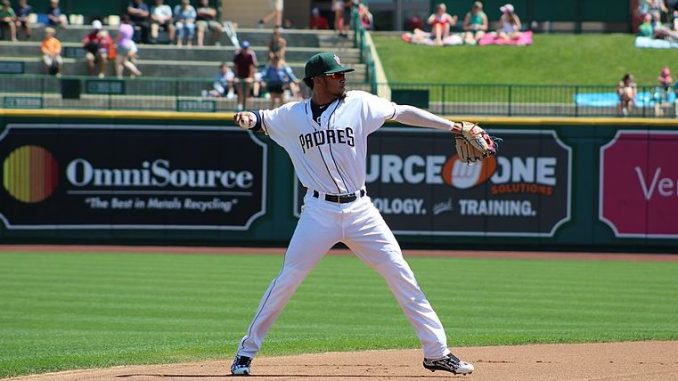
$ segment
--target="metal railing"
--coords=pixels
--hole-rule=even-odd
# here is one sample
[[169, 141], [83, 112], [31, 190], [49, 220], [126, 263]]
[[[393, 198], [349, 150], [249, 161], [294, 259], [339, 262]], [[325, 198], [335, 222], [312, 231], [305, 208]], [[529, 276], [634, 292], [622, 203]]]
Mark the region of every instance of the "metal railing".
[[[44, 75], [0, 75], [0, 108], [39, 108], [190, 111], [214, 112], [236, 110], [235, 98], [218, 98], [206, 96], [205, 92], [212, 88], [211, 80], [192, 78], [147, 78], [125, 79], [72, 76], [57, 77]], [[348, 88], [376, 92], [380, 86], [390, 86], [392, 101], [402, 104], [409, 104], [441, 114], [451, 115], [601, 117], [618, 115], [617, 105], [618, 101], [615, 86], [554, 85], [474, 84], [389, 83], [381, 84], [371, 79], [368, 84], [362, 81], [349, 83]], [[665, 91], [654, 86], [639, 86], [634, 109], [630, 112], [630, 116], [675, 118], [678, 112], [678, 103], [673, 89]], [[269, 100], [262, 96], [252, 100], [251, 107], [268, 107]]]
[[370, 89], [372, 93], [377, 93], [376, 70], [375, 64], [370, 47], [367, 42], [366, 35], [367, 32], [362, 25], [358, 12], [354, 10], [352, 14], [352, 23], [354, 35], [354, 47], [358, 48], [360, 53], [360, 61], [366, 65], [366, 71], [365, 82], [370, 84]]
[[212, 81], [203, 79], [149, 78], [122, 79], [79, 76], [67, 76], [59, 77], [43, 75], [0, 75], [0, 108], [46, 108], [69, 109], [143, 110], [201, 111], [205, 112], [231, 111], [236, 109], [235, 99], [211, 97], [205, 93], [212, 89]]
[[[483, 84], [442, 84], [389, 82], [392, 100], [397, 103], [410, 104], [441, 114], [452, 115], [529, 116], [596, 117], [605, 117], [622, 115], [618, 107], [619, 101], [616, 91], [616, 86], [602, 85], [597, 86], [587, 85], [534, 85], [500, 84], [491, 85]], [[636, 117], [678, 117], [678, 103], [673, 89], [666, 90], [652, 86], [638, 86], [634, 104], [628, 115]]]

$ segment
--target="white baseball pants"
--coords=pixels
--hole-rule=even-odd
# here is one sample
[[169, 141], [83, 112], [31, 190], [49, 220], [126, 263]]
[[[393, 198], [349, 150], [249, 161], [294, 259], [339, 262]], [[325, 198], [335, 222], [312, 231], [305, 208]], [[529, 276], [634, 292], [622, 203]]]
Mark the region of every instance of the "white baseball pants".
[[[418, 285], [413, 273], [402, 255], [401, 250], [393, 234], [368, 196], [362, 197], [351, 203], [342, 204], [325, 201], [322, 194], [316, 199], [311, 192], [306, 195], [302, 213], [286, 253], [280, 274], [273, 280], [263, 296], [253, 320], [236, 354], [253, 358], [259, 350], [267, 333], [297, 288], [312, 269], [337, 242], [343, 242], [363, 261], [382, 275], [414, 328], [423, 348], [424, 358], [442, 358], [449, 353], [444, 329], [438, 317]], [[312, 241], [307, 237], [313, 237]]]

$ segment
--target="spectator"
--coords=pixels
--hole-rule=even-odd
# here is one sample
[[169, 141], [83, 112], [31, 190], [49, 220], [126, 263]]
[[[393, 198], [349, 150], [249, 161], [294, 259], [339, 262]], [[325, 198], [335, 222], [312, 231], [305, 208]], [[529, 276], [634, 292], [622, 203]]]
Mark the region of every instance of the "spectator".
[[134, 29], [128, 17], [124, 17], [119, 27], [119, 30], [116, 36], [117, 48], [117, 53], [115, 59], [115, 67], [116, 75], [119, 79], [123, 77], [124, 68], [126, 68], [131, 72], [130, 76], [133, 78], [142, 75], [135, 63], [138, 55], [138, 48], [133, 39]]
[[617, 108], [617, 113], [620, 115], [626, 116], [631, 113], [635, 103], [635, 99], [637, 91], [637, 87], [632, 74], [628, 73], [623, 76], [622, 80], [618, 83], [617, 88], [617, 93], [619, 100]]
[[422, 18], [417, 15], [411, 15], [407, 20], [406, 25], [406, 29], [408, 30], [423, 29], [424, 27], [424, 22]]
[[283, 22], [282, 28], [285, 29], [293, 29], [294, 27], [294, 25], [291, 19], [287, 18], [285, 18]]
[[663, 106], [667, 104], [669, 99], [669, 92], [672, 84], [672, 80], [671, 73], [669, 68], [665, 66], [660, 72], [660, 74], [657, 79], [659, 84], [656, 90], [654, 98], [655, 104], [655, 116], [659, 117], [663, 116]]
[[284, 0], [272, 0], [272, 6], [273, 10], [259, 21], [259, 28], [263, 28], [265, 24], [272, 20], [276, 23], [273, 25], [281, 27], [283, 22], [282, 18], [284, 7]]
[[479, 1], [475, 1], [470, 11], [466, 14], [463, 22], [464, 38], [464, 43], [471, 45], [475, 45], [485, 34], [488, 28], [488, 19], [486, 15], [483, 11], [483, 4]]
[[[415, 27], [413, 33], [404, 33], [401, 37], [402, 40], [408, 43], [416, 44], [420, 44], [424, 45], [431, 46], [437, 45], [437, 42], [433, 36], [432, 33], [424, 31]], [[459, 45], [463, 44], [463, 40], [461, 35], [457, 34], [451, 34], [443, 40], [443, 45], [447, 46], [450, 45]]]
[[175, 6], [174, 11], [175, 23], [177, 31], [177, 46], [181, 47], [183, 43], [184, 37], [186, 37], [186, 43], [188, 47], [192, 47], [195, 34], [195, 20], [197, 15], [193, 6], [191, 5], [189, 0], [181, 0], [180, 4]]
[[230, 68], [226, 62], [220, 64], [219, 68], [219, 72], [216, 76], [213, 83], [213, 89], [208, 93], [214, 97], [225, 97], [230, 99], [232, 95], [233, 87], [233, 83], [235, 76], [233, 72]]
[[270, 95], [271, 105], [271, 109], [280, 106], [284, 102], [283, 95], [286, 90], [290, 90], [294, 97], [299, 97], [299, 81], [293, 73], [291, 67], [286, 64], [284, 60], [277, 56], [274, 56], [269, 62], [269, 64], [263, 72], [262, 75], [262, 79], [266, 84], [266, 89]]
[[642, 16], [643, 16], [649, 13], [650, 7], [651, 2], [652, 4], [652, 0], [639, 0], [638, 5], [637, 12]]
[[98, 20], [94, 20], [92, 23], [92, 30], [82, 39], [83, 47], [86, 51], [85, 57], [89, 75], [95, 75], [97, 65], [99, 67], [98, 76], [101, 78], [105, 77], [109, 58], [113, 44], [112, 40], [108, 33], [102, 29], [102, 23]]
[[56, 30], [52, 27], [47, 27], [45, 30], [45, 37], [42, 42], [41, 49], [43, 56], [43, 61], [45, 66], [45, 70], [48, 74], [60, 76], [61, 74], [61, 68], [63, 61], [61, 54], [62, 47], [60, 42], [56, 37]]
[[15, 9], [16, 17], [17, 37], [19, 31], [23, 30], [25, 33], [26, 39], [30, 39], [32, 35], [32, 31], [28, 19], [29, 15], [34, 12], [32, 6], [28, 5], [26, 0], [19, 0], [18, 6]]
[[654, 38], [668, 40], [672, 42], [678, 42], [678, 32], [671, 29], [660, 22], [653, 22], [654, 30]]
[[444, 3], [440, 3], [437, 7], [436, 12], [434, 13], [428, 18], [427, 23], [431, 25], [431, 33], [436, 45], [443, 46], [443, 41], [449, 36], [451, 27], [455, 25], [458, 19], [456, 15], [452, 16], [446, 12], [446, 6]]
[[643, 17], [643, 23], [639, 25], [638, 30], [638, 36], [643, 37], [653, 38], [654, 36], [654, 28], [652, 22], [652, 16], [648, 13], [646, 13]]
[[673, 82], [673, 79], [671, 77], [671, 71], [668, 67], [664, 66], [661, 72], [659, 72], [659, 77], [656, 78], [659, 82], [659, 86], [663, 89], [667, 95], [669, 91], [669, 87], [671, 87], [671, 82]]
[[345, 2], [342, 0], [332, 0], [332, 8], [334, 12], [334, 28], [340, 37], [349, 37], [345, 32], [345, 23], [344, 19], [345, 9]]
[[668, 67], [664, 66], [660, 72], [658, 79], [660, 86], [662, 86], [667, 93], [671, 84], [672, 80], [671, 73], [670, 69]]
[[209, 44], [212, 45], [218, 43], [218, 39], [223, 30], [222, 25], [217, 20], [217, 10], [213, 7], [209, 7], [209, 0], [199, 0], [199, 6], [196, 11], [197, 46], [203, 46], [205, 33], [209, 30], [210, 34]]
[[148, 5], [144, 3], [144, 0], [132, 0], [128, 5], [127, 9], [127, 13], [133, 25], [140, 28], [140, 38], [134, 38], [134, 42], [149, 43], [150, 41], [149, 39], [150, 23], [149, 21], [150, 13]]
[[3, 32], [6, 27], [9, 31], [10, 35], [10, 41], [17, 41], [16, 26], [16, 15], [10, 4], [9, 0], [2, 0], [2, 5], [0, 8], [0, 28], [2, 28]]
[[250, 48], [250, 43], [245, 39], [241, 44], [241, 48], [234, 57], [235, 77], [234, 81], [238, 97], [237, 111], [241, 111], [247, 107], [247, 98], [249, 97], [251, 88], [255, 82], [255, 77], [257, 62], [255, 53]]
[[268, 58], [270, 61], [273, 57], [277, 57], [284, 60], [285, 56], [285, 51], [287, 44], [286, 40], [281, 36], [281, 27], [275, 27], [268, 45]]
[[649, 4], [649, 9], [648, 11], [656, 22], [661, 23], [664, 15], [668, 14], [668, 10], [669, 11], [664, 2], [664, 0], [646, 0]]
[[358, 13], [359, 17], [362, 27], [366, 30], [371, 30], [374, 28], [373, 21], [373, 16], [369, 9], [368, 4], [358, 4]]
[[520, 37], [522, 25], [520, 20], [518, 16], [515, 12], [514, 8], [512, 4], [506, 4], [500, 7], [502, 14], [500, 18], [500, 29], [497, 33], [499, 39], [509, 40], [516, 39]]
[[309, 25], [309, 29], [324, 30], [329, 29], [329, 24], [327, 18], [321, 15], [319, 10], [317, 7], [312, 9], [312, 14]]
[[59, 6], [59, 0], [50, 0], [50, 2], [47, 13], [48, 21], [47, 19], [48, 26], [55, 27], [64, 26], [68, 24], [66, 15], [62, 14], [61, 10]]
[[677, 1], [673, 4], [672, 15], [672, 27], [674, 31], [678, 32], [678, 1]]
[[150, 29], [151, 37], [151, 43], [157, 43], [159, 28], [162, 27], [168, 34], [170, 42], [173, 42], [175, 38], [175, 32], [176, 30], [174, 26], [172, 10], [170, 6], [165, 4], [163, 0], [155, 0], [155, 4], [151, 10], [151, 31]]

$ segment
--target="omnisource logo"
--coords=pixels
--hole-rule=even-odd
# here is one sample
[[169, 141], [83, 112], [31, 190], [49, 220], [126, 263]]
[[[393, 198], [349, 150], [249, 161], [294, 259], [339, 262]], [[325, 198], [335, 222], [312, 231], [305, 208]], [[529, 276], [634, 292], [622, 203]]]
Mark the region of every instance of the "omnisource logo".
[[252, 172], [245, 170], [240, 171], [205, 169], [172, 169], [170, 161], [161, 159], [157, 159], [153, 161], [143, 161], [140, 168], [97, 168], [87, 160], [79, 158], [70, 162], [66, 169], [66, 177], [69, 183], [77, 187], [148, 187], [161, 188], [165, 187], [184, 188], [211, 188], [248, 189], [253, 186], [255, 177]]
[[3, 166], [3, 185], [7, 192], [14, 198], [25, 203], [36, 203], [44, 200], [52, 195], [59, 182], [59, 167], [57, 162], [51, 153], [42, 147], [33, 145], [26, 145], [17, 148], [10, 153], [4, 161]]

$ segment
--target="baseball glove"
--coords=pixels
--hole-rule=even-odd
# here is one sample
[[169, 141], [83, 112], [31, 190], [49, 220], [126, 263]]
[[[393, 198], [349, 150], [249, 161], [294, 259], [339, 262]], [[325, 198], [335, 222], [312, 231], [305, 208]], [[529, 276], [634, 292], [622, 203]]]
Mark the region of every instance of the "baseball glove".
[[497, 143], [500, 139], [489, 136], [485, 130], [475, 123], [463, 121], [455, 124], [460, 130], [455, 136], [455, 147], [461, 162], [466, 163], [470, 163], [482, 160], [491, 155], [495, 155], [497, 151]]

